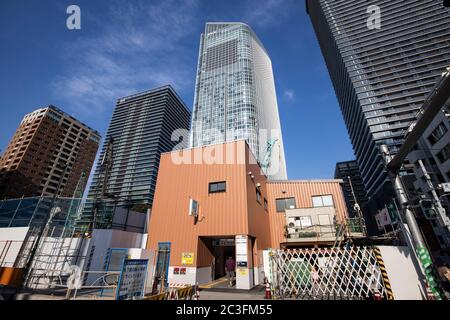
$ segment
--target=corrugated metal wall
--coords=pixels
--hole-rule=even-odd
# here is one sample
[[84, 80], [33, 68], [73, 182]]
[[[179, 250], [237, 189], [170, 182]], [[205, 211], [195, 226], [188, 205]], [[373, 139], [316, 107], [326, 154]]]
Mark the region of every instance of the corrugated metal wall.
[[[162, 154], [156, 189], [155, 198], [150, 221], [148, 248], [155, 251], [159, 242], [172, 242], [170, 264], [174, 266], [181, 265], [181, 253], [186, 252], [195, 253], [194, 266], [210, 266], [212, 261], [212, 253], [207, 244], [199, 241], [199, 237], [233, 237], [237, 235], [248, 235], [255, 238], [257, 245], [253, 247], [254, 261], [260, 261], [259, 257], [260, 251], [270, 247], [277, 248], [284, 242], [284, 234], [285, 218], [283, 213], [276, 212], [276, 198], [296, 197], [297, 208], [312, 208], [312, 195], [332, 195], [339, 219], [347, 215], [340, 180], [318, 181], [297, 181], [267, 182], [244, 140], [213, 146], [185, 150], [179, 153]], [[212, 155], [221, 148], [225, 159], [233, 153], [230, 159], [243, 156], [242, 164], [176, 164], [177, 159], [173, 160], [172, 156], [184, 155], [186, 160], [194, 161], [200, 154], [195, 155], [194, 151]], [[226, 181], [226, 192], [222, 193], [209, 194], [208, 190], [209, 182]], [[188, 214], [190, 197], [199, 202], [199, 221], [194, 225], [194, 218]], [[261, 194], [261, 203], [257, 203], [256, 192], [259, 182]], [[264, 199], [268, 200], [268, 210], [264, 210]]]
[[[158, 242], [172, 242], [171, 265], [181, 265], [181, 252], [192, 252], [197, 253], [198, 236], [223, 236], [241, 234], [248, 234], [247, 204], [246, 193], [246, 164], [190, 164], [177, 165], [173, 162], [171, 156], [175, 153], [162, 154], [156, 189], [155, 199], [150, 222], [148, 247], [155, 250]], [[190, 197], [199, 202], [199, 222], [194, 226], [194, 218], [188, 215]], [[225, 193], [208, 194], [208, 187], [210, 182], [219, 182], [227, 181]], [[207, 262], [209, 258], [206, 250], [198, 250], [202, 257], [195, 257], [195, 265], [198, 259], [203, 264]], [[187, 150], [183, 152], [185, 156], [189, 150], [206, 150], [207, 153], [214, 154], [212, 147], [223, 146], [226, 144], [214, 146]], [[245, 150], [246, 146], [244, 141], [235, 142], [235, 152]], [[194, 154], [191, 154], [190, 159], [194, 161]]]

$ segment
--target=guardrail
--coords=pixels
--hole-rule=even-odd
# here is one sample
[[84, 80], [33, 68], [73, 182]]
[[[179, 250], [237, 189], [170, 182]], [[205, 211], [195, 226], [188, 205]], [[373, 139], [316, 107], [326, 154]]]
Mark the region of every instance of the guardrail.
[[[321, 225], [318, 224], [309, 226], [305, 227], [297, 226], [293, 226], [285, 225], [285, 235], [286, 239], [291, 240], [309, 241], [320, 240], [326, 240], [330, 241], [335, 239], [340, 236], [341, 224], [335, 224]], [[357, 218], [351, 218], [346, 220], [347, 229], [350, 235], [357, 235], [364, 236], [364, 223], [361, 219]]]
[[[42, 280], [47, 281], [51, 288], [56, 289], [67, 289], [66, 297], [67, 299], [76, 298], [79, 291], [97, 289], [100, 295], [102, 295], [104, 289], [109, 289], [115, 293], [117, 289], [120, 273], [120, 271], [82, 271], [78, 279], [71, 278], [72, 274], [68, 271], [64, 270], [40, 269], [34, 269], [32, 279], [31, 277], [30, 283], [36, 283]], [[88, 276], [92, 274], [97, 276], [87, 284]], [[73, 280], [77, 280], [84, 284], [77, 286], [72, 284]], [[41, 273], [38, 271], [44, 271]]]
[[0, 267], [22, 267], [16, 265], [17, 263], [16, 262], [20, 254], [22, 246], [24, 243], [24, 241], [14, 240], [8, 240], [4, 241], [0, 241]]

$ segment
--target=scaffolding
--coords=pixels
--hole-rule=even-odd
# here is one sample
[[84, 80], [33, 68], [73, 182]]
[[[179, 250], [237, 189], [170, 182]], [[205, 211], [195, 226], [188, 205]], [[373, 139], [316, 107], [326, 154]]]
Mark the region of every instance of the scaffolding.
[[[71, 273], [71, 266], [76, 265], [83, 268], [84, 262], [90, 259], [88, 250], [90, 238], [92, 237], [92, 207], [95, 201], [99, 204], [97, 214], [97, 225], [103, 229], [111, 229], [128, 230], [128, 226], [135, 232], [143, 232], [143, 226], [139, 225], [146, 219], [137, 213], [131, 212], [125, 207], [117, 206], [114, 201], [107, 199], [91, 199], [71, 198], [34, 197], [30, 198], [14, 199], [0, 201], [0, 228], [6, 228], [27, 227], [28, 231], [22, 240], [14, 241], [9, 240], [0, 242], [0, 266], [24, 268], [29, 264], [29, 271], [24, 282], [25, 289], [52, 289], [66, 282]], [[127, 220], [124, 216], [133, 215], [134, 221]], [[36, 247], [33, 259], [31, 254]], [[131, 223], [139, 224], [134, 227]], [[39, 244], [36, 243], [40, 237]], [[116, 216], [116, 221], [112, 218]]]
[[[46, 224], [30, 221], [30, 229], [19, 256], [19, 260], [21, 264], [31, 259], [30, 255], [32, 248], [36, 246], [36, 251], [30, 265], [30, 271], [24, 281], [24, 287], [31, 289], [51, 289], [54, 285], [55, 280], [66, 279], [70, 274], [70, 266], [81, 264], [84, 258], [82, 248], [86, 235], [83, 224], [80, 225], [82, 203], [81, 199], [71, 198], [57, 198], [52, 207], [49, 206], [45, 207], [49, 214], [49, 218]], [[42, 231], [42, 235], [39, 241], [39, 235]]]

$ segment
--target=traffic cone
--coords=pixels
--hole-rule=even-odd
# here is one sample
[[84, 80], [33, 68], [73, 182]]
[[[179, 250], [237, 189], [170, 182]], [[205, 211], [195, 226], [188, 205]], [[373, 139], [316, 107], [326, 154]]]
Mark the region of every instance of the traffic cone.
[[377, 290], [375, 290], [374, 295], [374, 300], [382, 300], [382, 298], [380, 292]]
[[266, 282], [265, 291], [265, 299], [272, 299], [270, 285], [268, 281]]
[[199, 300], [199, 288], [198, 283], [197, 283], [194, 288], [195, 292], [194, 296], [194, 300]]

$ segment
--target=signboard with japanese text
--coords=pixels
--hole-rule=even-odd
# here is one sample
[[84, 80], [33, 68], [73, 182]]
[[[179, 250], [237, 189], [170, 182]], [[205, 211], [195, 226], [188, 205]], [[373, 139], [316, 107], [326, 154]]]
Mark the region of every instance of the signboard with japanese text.
[[388, 210], [391, 222], [394, 223], [398, 222], [398, 213], [395, 204], [392, 202], [387, 205], [387, 210]]
[[248, 274], [248, 269], [244, 268], [238, 268], [238, 275], [243, 276], [247, 276]]
[[248, 239], [247, 236], [245, 236], [237, 235], [236, 238], [235, 242], [236, 244], [236, 255], [247, 255], [247, 243]]
[[148, 267], [148, 259], [138, 259], [134, 260], [124, 259], [123, 265], [117, 289], [116, 300], [129, 300], [142, 298], [144, 295], [144, 291], [146, 278]]
[[387, 208], [384, 208], [378, 212], [375, 216], [376, 220], [379, 230], [388, 225], [392, 224], [389, 213]]
[[235, 239], [218, 239], [213, 241], [213, 246], [235, 246]]
[[194, 263], [194, 253], [184, 253], [186, 252], [182, 253], [182, 265], [193, 265]]

